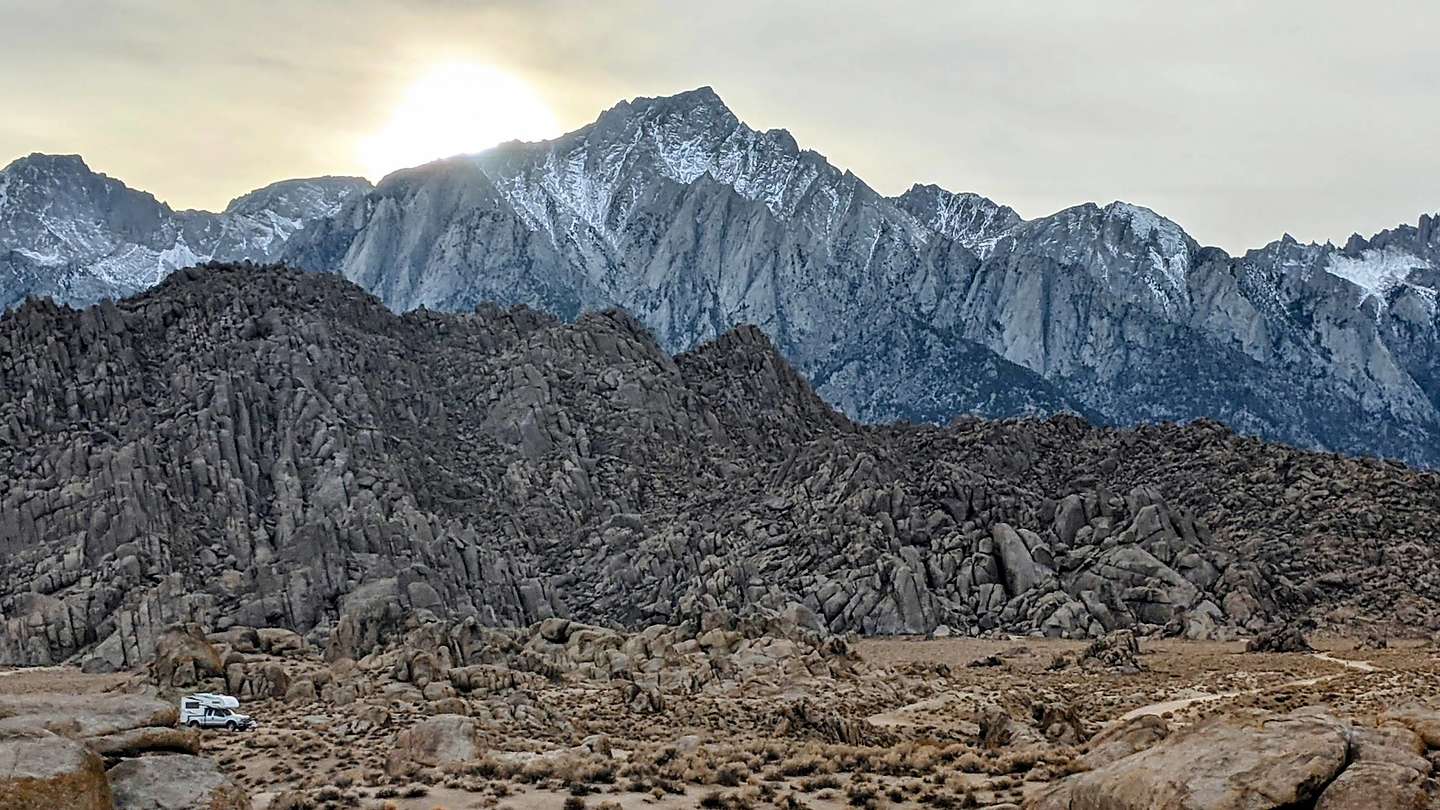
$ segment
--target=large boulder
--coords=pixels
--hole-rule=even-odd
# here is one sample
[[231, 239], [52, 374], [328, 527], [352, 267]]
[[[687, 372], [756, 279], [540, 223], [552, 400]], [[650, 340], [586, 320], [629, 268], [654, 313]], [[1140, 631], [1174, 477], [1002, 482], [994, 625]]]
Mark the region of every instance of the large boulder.
[[0, 731], [0, 809], [13, 810], [112, 810], [114, 805], [101, 757], [81, 743], [39, 729]]
[[999, 555], [1008, 594], [1013, 597], [1024, 593], [1036, 584], [1047, 569], [1038, 564], [1019, 533], [1009, 525], [1004, 523], [998, 523], [992, 527], [992, 536]]
[[198, 625], [187, 624], [170, 627], [156, 640], [155, 657], [151, 665], [151, 674], [154, 681], [161, 686], [184, 687], [194, 686], [206, 678], [223, 676], [223, 662], [218, 652]]
[[301, 635], [290, 629], [269, 627], [258, 629], [256, 633], [259, 646], [263, 652], [271, 655], [282, 656], [299, 654], [305, 650], [305, 642]]
[[108, 775], [114, 798], [114, 810], [251, 810], [251, 801], [245, 789], [227, 776], [210, 760], [195, 756], [176, 754], [151, 756], [125, 760], [109, 770]]
[[234, 663], [225, 668], [224, 674], [227, 692], [242, 699], [284, 698], [291, 685], [289, 674], [283, 665], [272, 661], [248, 663]]
[[393, 776], [406, 775], [422, 767], [439, 767], [449, 764], [458, 764], [478, 759], [486, 747], [480, 733], [478, 722], [469, 717], [452, 714], [439, 714], [421, 721], [397, 735], [386, 761], [386, 771]]
[[1430, 749], [1440, 749], [1440, 710], [1413, 705], [1396, 708], [1382, 714], [1380, 719], [1384, 723], [1402, 726], [1411, 730], [1420, 737], [1426, 747]]
[[1363, 761], [1351, 765], [1325, 789], [1314, 806], [1314, 810], [1425, 810], [1435, 807], [1425, 789], [1423, 775], [1415, 769], [1389, 762]]
[[1089, 772], [1069, 777], [1049, 787], [1026, 805], [1034, 810], [1261, 810], [1308, 806], [1346, 766], [1350, 731], [1345, 723], [1323, 714], [1302, 711], [1285, 715], [1251, 712], [1217, 716], [1171, 736], [1156, 745]]

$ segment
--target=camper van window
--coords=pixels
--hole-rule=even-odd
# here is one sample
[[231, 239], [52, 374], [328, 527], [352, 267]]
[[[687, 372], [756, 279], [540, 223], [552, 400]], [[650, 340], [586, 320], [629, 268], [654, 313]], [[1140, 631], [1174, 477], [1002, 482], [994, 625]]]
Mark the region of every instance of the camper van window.
[[199, 703], [194, 701], [185, 701], [185, 709], [196, 709], [200, 708]]

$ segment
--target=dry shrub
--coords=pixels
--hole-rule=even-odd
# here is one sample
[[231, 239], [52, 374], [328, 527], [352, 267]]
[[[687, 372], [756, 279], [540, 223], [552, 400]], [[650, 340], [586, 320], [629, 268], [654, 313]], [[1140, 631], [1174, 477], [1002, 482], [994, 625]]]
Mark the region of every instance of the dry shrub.
[[983, 757], [972, 751], [969, 751], [959, 756], [953, 761], [952, 766], [956, 770], [965, 773], [983, 773], [989, 770], [988, 764]]
[[270, 804], [271, 810], [313, 810], [315, 805], [308, 796], [299, 791], [288, 791], [277, 796]]
[[808, 810], [808, 805], [806, 804], [793, 793], [786, 793], [778, 798], [775, 802], [776, 807], [782, 810]]
[[880, 790], [876, 787], [867, 783], [855, 781], [846, 787], [845, 793], [849, 804], [856, 807], [873, 808], [879, 807], [881, 803]]
[[752, 810], [755, 805], [755, 797], [749, 794], [741, 793], [722, 793], [718, 791], [709, 791], [699, 799], [699, 806], [708, 810]]
[[829, 789], [839, 789], [842, 784], [841, 780], [833, 774], [823, 774], [815, 776], [800, 779], [799, 786], [802, 791], [808, 793]]
[[617, 775], [614, 762], [603, 756], [592, 754], [569, 755], [537, 757], [525, 763], [514, 777], [526, 782], [536, 783], [550, 779], [556, 779], [568, 787], [597, 784], [613, 784]]
[[463, 771], [471, 775], [489, 779], [508, 779], [514, 777], [520, 768], [519, 764], [511, 761], [499, 760], [488, 754], [479, 760], [450, 767]]
[[798, 777], [809, 776], [816, 773], [832, 771], [831, 762], [827, 759], [814, 753], [808, 753], [802, 755], [794, 756], [783, 760], [778, 767], [780, 773], [786, 777]]
[[727, 787], [737, 787], [747, 782], [751, 769], [738, 762], [730, 762], [719, 767], [714, 773], [715, 783]]
[[990, 772], [997, 774], [1008, 774], [1028, 772], [1043, 758], [1043, 752], [1033, 749], [1025, 749], [1017, 751], [1008, 752], [998, 757], [990, 763]]

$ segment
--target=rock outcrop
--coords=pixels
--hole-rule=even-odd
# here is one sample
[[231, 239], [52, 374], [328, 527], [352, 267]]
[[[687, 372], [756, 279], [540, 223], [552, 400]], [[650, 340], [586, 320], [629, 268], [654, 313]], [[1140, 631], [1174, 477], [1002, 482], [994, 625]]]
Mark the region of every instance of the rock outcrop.
[[[1085, 639], [1118, 630], [1199, 638], [1240, 636], [1303, 615], [1319, 621], [1372, 619], [1414, 631], [1435, 618], [1440, 587], [1440, 477], [1394, 464], [1309, 453], [1238, 436], [1211, 422], [1106, 430], [1068, 416], [1039, 421], [960, 420], [947, 427], [856, 425], [826, 406], [757, 328], [741, 328], [678, 358], [668, 355], [636, 320], [615, 310], [564, 323], [527, 309], [396, 315], [343, 279], [276, 269], [214, 267], [182, 271], [140, 297], [78, 311], [34, 301], [0, 320], [0, 663], [47, 664], [76, 659], [93, 669], [139, 667], [165, 648], [170, 682], [207, 679], [214, 663], [193, 628], [182, 638], [166, 631], [189, 622], [221, 635], [243, 628], [286, 628], [302, 634], [245, 635], [235, 643], [281, 651], [313, 644], [336, 660], [359, 657], [421, 614], [498, 628], [560, 618], [634, 630], [716, 614], [792, 610], [794, 623], [832, 632], [924, 633], [943, 625], [959, 635], [1003, 631]], [[249, 695], [285, 695], [292, 685], [242, 666], [232, 684]], [[737, 629], [696, 626], [695, 644], [726, 648]]]

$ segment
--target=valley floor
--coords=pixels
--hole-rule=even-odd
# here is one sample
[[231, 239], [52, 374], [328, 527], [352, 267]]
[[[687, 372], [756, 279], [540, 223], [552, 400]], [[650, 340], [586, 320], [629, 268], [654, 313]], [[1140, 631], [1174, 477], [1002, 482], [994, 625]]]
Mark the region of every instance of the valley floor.
[[[1105, 668], [1086, 656], [1087, 643], [1026, 638], [1008, 640], [867, 638], [846, 651], [854, 670], [818, 675], [794, 666], [746, 674], [743, 667], [678, 697], [671, 688], [662, 706], [636, 701], [636, 692], [567, 672], [512, 688], [475, 688], [464, 695], [380, 673], [377, 658], [331, 677], [314, 653], [257, 656], [284, 669], [291, 685], [307, 680], [330, 689], [286, 688], [287, 696], [247, 700], [244, 707], [261, 725], [251, 732], [203, 731], [198, 749], [249, 792], [255, 809], [355, 807], [412, 810], [491, 808], [781, 808], [1066, 806], [1045, 804], [1047, 782], [1103, 766], [1216, 715], [1287, 717], [1303, 707], [1322, 706], [1328, 717], [1385, 729], [1384, 713], [1409, 704], [1428, 704], [1433, 723], [1440, 720], [1440, 649], [1418, 642], [1394, 642], [1376, 650], [1344, 638], [1313, 639], [1314, 653], [1247, 653], [1242, 643], [1142, 640], [1138, 658]], [[78, 703], [101, 693], [156, 692], [136, 674], [87, 675], [66, 667], [0, 672], [0, 718], [6, 702], [66, 696]], [[1435, 747], [1413, 744], [1421, 777], [1427, 780], [1440, 756]]]

